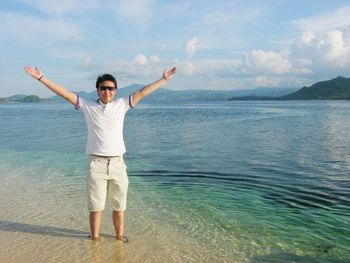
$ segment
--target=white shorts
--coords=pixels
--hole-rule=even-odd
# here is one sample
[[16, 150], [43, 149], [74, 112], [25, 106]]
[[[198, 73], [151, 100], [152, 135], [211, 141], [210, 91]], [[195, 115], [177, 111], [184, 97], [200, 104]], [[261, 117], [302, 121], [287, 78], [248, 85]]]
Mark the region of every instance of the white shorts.
[[122, 157], [99, 157], [90, 155], [89, 164], [89, 174], [87, 182], [88, 194], [88, 207], [89, 211], [103, 211], [105, 206], [106, 197], [108, 193], [109, 207], [114, 211], [124, 211], [126, 208], [126, 204], [128, 185], [128, 178], [126, 170], [127, 168]]

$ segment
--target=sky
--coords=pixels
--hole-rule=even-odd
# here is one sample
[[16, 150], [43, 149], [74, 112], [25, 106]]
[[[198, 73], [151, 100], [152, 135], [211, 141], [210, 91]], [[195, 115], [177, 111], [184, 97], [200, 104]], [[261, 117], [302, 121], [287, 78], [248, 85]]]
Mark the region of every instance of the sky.
[[164, 69], [177, 65], [178, 71], [176, 77], [166, 84], [165, 88], [176, 90], [208, 89], [215, 90], [225, 90], [250, 89], [260, 87], [274, 87], [279, 88], [308, 86], [318, 81], [330, 79], [339, 76], [350, 77], [350, 0], [338, 0], [327, 1], [313, 0], [215, 0], [179, 0], [175, 1], [159, 0], [64, 0], [58, 1], [36, 0], [0, 0], [0, 98], [16, 94], [34, 94], [44, 97], [54, 95], [38, 82], [24, 73], [23, 69], [25, 65], [40, 67], [46, 77], [72, 91], [93, 91], [96, 78], [101, 73], [112, 73], [117, 79], [119, 87], [125, 87], [132, 84], [147, 84], [160, 78]]

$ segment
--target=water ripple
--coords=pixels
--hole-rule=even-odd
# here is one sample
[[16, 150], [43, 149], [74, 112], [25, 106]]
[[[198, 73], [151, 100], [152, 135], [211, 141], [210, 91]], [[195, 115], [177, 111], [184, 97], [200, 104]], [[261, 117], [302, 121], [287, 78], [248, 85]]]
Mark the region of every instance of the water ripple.
[[314, 208], [327, 210], [339, 214], [346, 215], [350, 215], [350, 195], [348, 191], [339, 189], [334, 189], [329, 186], [314, 186], [307, 182], [303, 183], [285, 184], [284, 180], [277, 180], [275, 175], [271, 177], [248, 174], [212, 172], [204, 171], [182, 171], [160, 170], [135, 170], [129, 172], [130, 176], [136, 176], [144, 178], [148, 178], [164, 186], [174, 187], [178, 185], [182, 187], [191, 187], [194, 185], [199, 185], [203, 187], [213, 186], [230, 191], [236, 191], [244, 189], [251, 189], [259, 191], [263, 197], [267, 200], [284, 204], [292, 208], [305, 209]]

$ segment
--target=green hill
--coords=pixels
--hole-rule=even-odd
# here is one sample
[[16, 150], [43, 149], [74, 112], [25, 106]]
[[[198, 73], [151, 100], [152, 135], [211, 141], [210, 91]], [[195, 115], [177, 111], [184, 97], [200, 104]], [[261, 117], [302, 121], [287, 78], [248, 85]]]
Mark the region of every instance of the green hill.
[[25, 98], [27, 95], [21, 94], [18, 94], [8, 97], [5, 98], [6, 101], [14, 102], [18, 102]]
[[27, 95], [17, 94], [19, 95], [15, 95], [5, 98], [0, 98], [0, 102], [7, 102], [11, 103], [16, 102], [16, 103], [23, 102], [23, 103], [30, 102], [35, 102], [50, 101], [47, 99], [41, 99], [39, 96], [35, 95]]
[[350, 78], [341, 77], [337, 77], [337, 78], [325, 81], [318, 82], [309, 87], [304, 87], [297, 91], [293, 93], [280, 97], [280, 99], [289, 100], [350, 100]]
[[245, 96], [235, 96], [228, 100], [350, 100], [350, 78], [342, 77], [341, 76], [330, 80], [318, 82], [309, 87], [304, 87], [292, 93], [282, 96], [270, 97], [272, 96], [261, 96], [257, 95]]
[[39, 102], [41, 101], [40, 97], [39, 97], [35, 95], [30, 95], [28, 96], [27, 96], [20, 100], [20, 102]]

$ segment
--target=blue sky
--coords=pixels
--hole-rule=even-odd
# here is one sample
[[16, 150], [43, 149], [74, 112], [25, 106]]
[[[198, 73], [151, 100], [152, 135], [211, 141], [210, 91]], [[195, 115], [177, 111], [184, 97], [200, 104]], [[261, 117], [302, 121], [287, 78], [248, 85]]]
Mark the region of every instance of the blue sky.
[[259, 87], [300, 87], [341, 75], [350, 77], [350, 1], [291, 0], [197, 1], [186, 0], [170, 1], [142, 0], [138, 1], [124, 0], [62, 0], [58, 1], [36, 0], [0, 0], [0, 32], [1, 36], [0, 69], [0, 98], [20, 93], [49, 96], [53, 94], [23, 72], [23, 65], [39, 66], [47, 77], [73, 91], [92, 91], [97, 74], [108, 72], [115, 75], [121, 87], [136, 83], [146, 84], [160, 77], [163, 70], [174, 65], [178, 66], [178, 76], [167, 84], [166, 88], [178, 90], [199, 89], [227, 90], [248, 89]]

